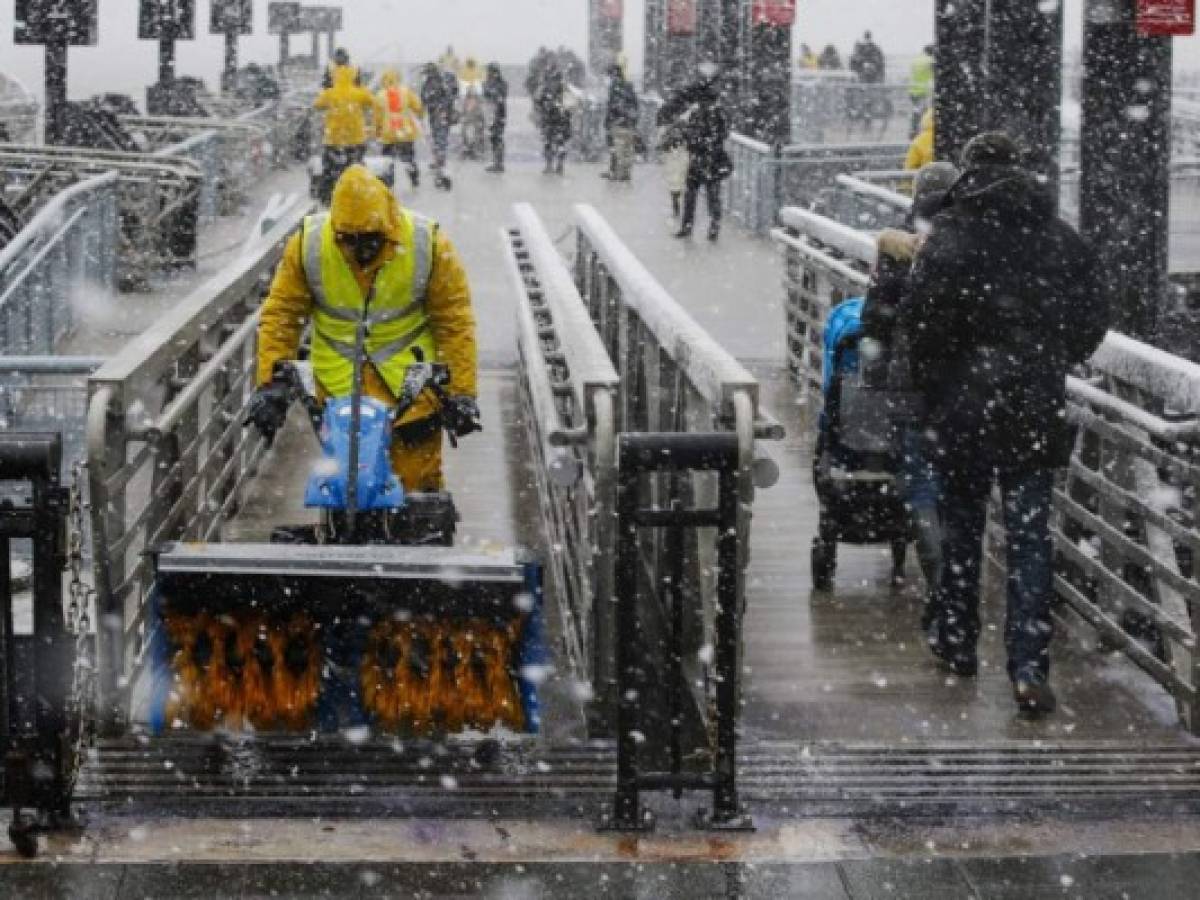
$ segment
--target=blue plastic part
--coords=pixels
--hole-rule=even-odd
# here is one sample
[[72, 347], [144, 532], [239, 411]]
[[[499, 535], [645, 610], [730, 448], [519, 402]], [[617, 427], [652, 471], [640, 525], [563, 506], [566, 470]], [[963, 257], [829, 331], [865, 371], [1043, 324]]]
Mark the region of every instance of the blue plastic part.
[[[865, 302], [863, 298], [852, 298], [844, 301], [833, 308], [828, 316], [824, 332], [823, 351], [823, 392], [828, 392], [833, 376], [833, 364], [835, 350], [839, 342], [848, 336], [860, 336], [862, 331], [862, 313]], [[841, 372], [852, 373], [858, 370], [858, 355], [856, 349], [843, 354]]]
[[543, 577], [543, 568], [540, 563], [526, 563], [525, 568], [525, 579], [527, 590], [532, 599], [532, 606], [525, 620], [520, 638], [519, 651], [518, 687], [527, 733], [534, 734], [540, 733], [541, 726], [540, 707], [537, 684], [526, 675], [527, 667], [537, 667], [543, 670], [549, 660], [549, 655], [545, 631]]
[[[363, 397], [360, 408], [359, 471], [357, 487], [357, 510], [365, 511], [403, 508], [406, 495], [391, 468], [390, 453], [394, 412], [388, 405], [368, 397]], [[350, 425], [354, 405], [351, 398], [338, 398], [326, 402], [320, 438], [324, 456], [306, 486], [305, 507], [346, 510], [349, 490]]]
[[166, 709], [173, 678], [171, 667], [172, 648], [162, 620], [162, 597], [157, 585], [152, 586], [148, 601], [148, 669], [150, 680], [148, 727], [153, 735], [161, 735], [166, 729]]

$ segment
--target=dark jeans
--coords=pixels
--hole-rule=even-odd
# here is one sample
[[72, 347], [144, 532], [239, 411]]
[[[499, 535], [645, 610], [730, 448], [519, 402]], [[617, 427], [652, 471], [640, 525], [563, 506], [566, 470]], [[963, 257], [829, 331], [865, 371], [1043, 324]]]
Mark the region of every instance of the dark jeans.
[[497, 129], [493, 127], [489, 132], [489, 136], [493, 157], [494, 164], [503, 166], [505, 157], [505, 141], [503, 129]]
[[681, 225], [684, 230], [690, 230], [694, 223], [698, 194], [702, 186], [705, 188], [709, 215], [711, 221], [714, 225], [720, 222], [722, 213], [721, 202], [721, 182], [717, 180], [705, 181], [689, 176], [686, 181], [683, 212]]
[[333, 190], [344, 171], [351, 166], [362, 162], [365, 157], [365, 146], [355, 146], [335, 147], [327, 146], [323, 148], [322, 157], [322, 173], [319, 192], [319, 199], [326, 205], [330, 204]]
[[[1007, 582], [1007, 615], [1005, 633], [1009, 678], [1030, 677], [1043, 680], [1049, 673], [1049, 647], [1053, 632], [1050, 605], [1052, 593], [1052, 546], [1048, 527], [1054, 477], [1051, 469], [999, 473], [1006, 538]], [[946, 478], [941, 513], [944, 532], [942, 571], [939, 588], [935, 596], [935, 638], [950, 652], [973, 654], [980, 633], [979, 596], [983, 536], [992, 478], [986, 471], [975, 478], [965, 478], [959, 473]]]
[[449, 142], [450, 127], [448, 122], [431, 120], [430, 124], [433, 159], [432, 168], [441, 170], [446, 165]]

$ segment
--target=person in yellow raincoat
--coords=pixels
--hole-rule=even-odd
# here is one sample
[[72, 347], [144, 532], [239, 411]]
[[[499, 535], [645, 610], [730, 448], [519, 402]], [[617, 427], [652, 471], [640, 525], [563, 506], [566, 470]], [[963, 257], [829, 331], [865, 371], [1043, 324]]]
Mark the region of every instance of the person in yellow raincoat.
[[359, 71], [347, 63], [335, 65], [331, 73], [332, 84], [320, 92], [314, 102], [314, 108], [324, 113], [324, 132], [322, 162], [322, 177], [317, 196], [324, 203], [328, 205], [333, 186], [346, 168], [364, 159], [367, 139], [378, 131], [383, 118], [383, 110], [373, 93], [359, 84]]
[[404, 84], [401, 75], [394, 70], [384, 70], [381, 79], [381, 89], [377, 97], [384, 110], [380, 138], [386, 155], [406, 165], [411, 184], [415, 189], [419, 184], [419, 168], [416, 161], [416, 143], [422, 134], [421, 121], [425, 115], [425, 108], [417, 93]]
[[364, 314], [369, 324], [364, 371], [364, 394], [394, 405], [408, 366], [415, 362], [418, 348], [426, 361], [442, 361], [450, 369], [449, 398], [440, 409], [427, 391], [397, 422], [391, 454], [392, 467], [408, 492], [428, 492], [442, 490], [442, 426], [461, 436], [480, 429], [476, 397], [477, 361], [475, 322], [466, 272], [451, 241], [433, 221], [401, 207], [386, 185], [360, 164], [348, 168], [334, 189], [331, 212], [308, 217], [298, 233], [289, 240], [262, 309], [258, 335], [257, 388], [246, 418], [270, 441], [286, 419], [289, 387], [275, 379], [277, 364], [296, 358], [306, 322], [313, 325], [311, 360], [320, 400], [352, 394], [354, 335]]
[[934, 114], [933, 110], [927, 110], [924, 114], [921, 121], [921, 130], [911, 143], [905, 160], [904, 169], [914, 171], [919, 170], [926, 165], [935, 161], [935, 145]]

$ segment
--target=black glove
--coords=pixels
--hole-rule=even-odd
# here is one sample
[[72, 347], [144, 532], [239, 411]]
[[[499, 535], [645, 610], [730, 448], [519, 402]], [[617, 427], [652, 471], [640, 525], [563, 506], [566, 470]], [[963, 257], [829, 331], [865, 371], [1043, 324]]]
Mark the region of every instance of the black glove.
[[250, 401], [246, 418], [243, 425], [248, 426], [252, 424], [258, 429], [268, 444], [272, 443], [275, 436], [285, 421], [290, 398], [288, 385], [280, 382], [273, 381], [257, 389]]
[[442, 415], [445, 426], [453, 435], [461, 437], [482, 430], [479, 407], [475, 398], [464, 395], [446, 397], [442, 409]]

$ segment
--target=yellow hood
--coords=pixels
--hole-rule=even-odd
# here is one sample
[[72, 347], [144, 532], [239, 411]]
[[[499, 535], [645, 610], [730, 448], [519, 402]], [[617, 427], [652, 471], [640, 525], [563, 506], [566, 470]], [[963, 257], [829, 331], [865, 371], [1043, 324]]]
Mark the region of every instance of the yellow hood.
[[932, 132], [934, 128], [934, 113], [932, 109], [926, 110], [922, 117], [920, 124], [921, 131], [925, 131]]
[[395, 197], [385, 184], [362, 165], [358, 164], [348, 168], [337, 182], [332, 196], [331, 219], [335, 232], [354, 233], [383, 233], [390, 242], [398, 244], [404, 240], [400, 210]]
[[397, 72], [391, 69], [387, 69], [382, 73], [380, 82], [383, 89], [388, 89], [393, 88], [399, 85], [401, 80]]

